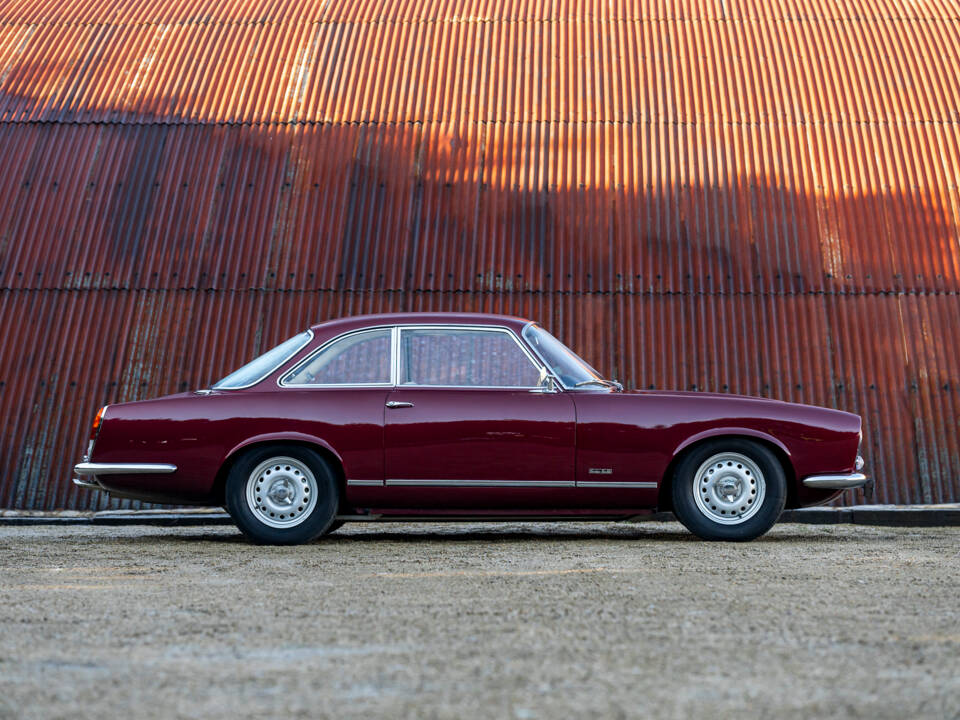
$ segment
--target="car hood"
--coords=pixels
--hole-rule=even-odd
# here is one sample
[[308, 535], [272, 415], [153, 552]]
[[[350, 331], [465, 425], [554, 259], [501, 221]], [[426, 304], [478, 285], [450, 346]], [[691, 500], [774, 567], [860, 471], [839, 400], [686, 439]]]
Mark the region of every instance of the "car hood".
[[681, 399], [698, 404], [725, 406], [729, 408], [739, 407], [743, 409], [752, 408], [752, 412], [761, 412], [768, 411], [778, 416], [785, 414], [796, 414], [807, 420], [814, 420], [819, 417], [824, 419], [839, 420], [845, 425], [860, 427], [861, 420], [859, 415], [841, 410], [806, 404], [790, 402], [776, 399], [726, 393], [691, 391], [649, 390], [628, 390], [616, 394], [638, 399], [655, 397]]
[[782, 404], [798, 404], [776, 399], [730, 393], [725, 393], [698, 391], [662, 390], [624, 390], [622, 394], [626, 395], [676, 397], [689, 397], [703, 399], [714, 399], [727, 401], [732, 400]]

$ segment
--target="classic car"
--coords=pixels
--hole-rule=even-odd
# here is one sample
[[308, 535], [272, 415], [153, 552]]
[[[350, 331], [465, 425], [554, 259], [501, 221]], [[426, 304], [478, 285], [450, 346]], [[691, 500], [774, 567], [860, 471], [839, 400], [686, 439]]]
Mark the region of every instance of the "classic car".
[[253, 542], [287, 544], [307, 542], [352, 521], [503, 520], [621, 520], [669, 509], [692, 533], [709, 540], [748, 540], [766, 533], [784, 509], [826, 503], [843, 490], [863, 486], [860, 416], [842, 411], [752, 397], [694, 392], [627, 390], [601, 374], [536, 322], [510, 316], [458, 313], [408, 313], [350, 317], [318, 324], [282, 343], [208, 388], [153, 399], [105, 406], [96, 415], [84, 459], [75, 468], [77, 485], [119, 496], [160, 503], [225, 506], [241, 531]]

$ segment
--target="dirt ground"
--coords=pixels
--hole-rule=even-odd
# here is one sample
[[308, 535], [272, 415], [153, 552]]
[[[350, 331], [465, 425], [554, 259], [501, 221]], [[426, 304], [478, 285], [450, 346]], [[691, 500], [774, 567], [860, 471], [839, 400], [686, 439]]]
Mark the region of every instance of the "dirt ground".
[[239, 717], [541, 718], [630, 717], [690, 718], [763, 717], [960, 718], [960, 528], [883, 528], [778, 524], [768, 536], [748, 544], [709, 544], [698, 541], [674, 524], [518, 524], [350, 525], [310, 547], [251, 547], [231, 527], [169, 528], [143, 526], [0, 527], [0, 718]]

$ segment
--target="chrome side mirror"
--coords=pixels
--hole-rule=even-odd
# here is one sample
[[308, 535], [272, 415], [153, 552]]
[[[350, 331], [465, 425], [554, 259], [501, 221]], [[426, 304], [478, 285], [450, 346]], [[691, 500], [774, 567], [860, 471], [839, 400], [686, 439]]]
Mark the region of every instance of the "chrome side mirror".
[[530, 392], [549, 393], [554, 393], [558, 392], [557, 384], [553, 376], [548, 373], [546, 367], [540, 367], [539, 376], [537, 388]]

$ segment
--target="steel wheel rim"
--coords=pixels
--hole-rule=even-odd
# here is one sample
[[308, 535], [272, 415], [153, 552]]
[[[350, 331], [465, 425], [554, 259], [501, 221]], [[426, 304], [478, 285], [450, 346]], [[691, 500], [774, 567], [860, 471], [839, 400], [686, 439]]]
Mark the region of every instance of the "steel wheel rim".
[[317, 502], [317, 484], [314, 474], [306, 464], [294, 458], [279, 455], [262, 462], [250, 473], [246, 486], [246, 500], [248, 508], [258, 521], [272, 528], [291, 528], [303, 523], [311, 514]]
[[693, 479], [693, 491], [696, 504], [701, 513], [713, 522], [725, 525], [736, 525], [744, 523], [756, 514], [762, 505], [765, 495], [765, 477], [755, 461], [744, 455], [733, 452], [723, 452], [710, 457], [698, 468]]

